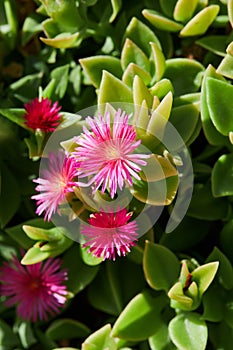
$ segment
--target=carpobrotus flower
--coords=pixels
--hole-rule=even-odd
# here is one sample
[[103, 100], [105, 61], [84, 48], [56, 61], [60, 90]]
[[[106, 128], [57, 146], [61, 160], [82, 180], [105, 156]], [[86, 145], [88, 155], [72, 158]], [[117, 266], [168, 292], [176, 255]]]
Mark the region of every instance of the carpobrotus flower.
[[52, 103], [52, 101], [47, 98], [40, 99], [36, 98], [24, 105], [26, 112], [24, 116], [25, 124], [30, 128], [34, 130], [41, 130], [45, 132], [50, 132], [54, 131], [59, 124], [61, 116], [59, 112], [61, 108], [60, 105], [58, 108], [58, 102]]
[[141, 140], [136, 140], [136, 129], [131, 125], [129, 125], [129, 116], [119, 109], [115, 115], [111, 123], [109, 112], [104, 116], [94, 117], [93, 119], [89, 117], [85, 119], [90, 127], [90, 131], [84, 126], [83, 132], [76, 140], [78, 146], [73, 154], [80, 161], [80, 165], [78, 175], [81, 178], [92, 176], [90, 181], [86, 184], [80, 183], [80, 186], [89, 186], [94, 183], [94, 192], [102, 186], [102, 192], [109, 188], [111, 199], [116, 194], [118, 185], [121, 191], [125, 183], [128, 183], [131, 187], [133, 178], [140, 180], [140, 176], [138, 174], [141, 169], [140, 165], [146, 165], [146, 161], [142, 159], [148, 158], [148, 155], [142, 154], [136, 154], [132, 152], [140, 145]]
[[0, 287], [1, 295], [7, 297], [5, 303], [8, 307], [17, 306], [17, 312], [18, 316], [25, 320], [29, 320], [35, 322], [38, 320], [47, 320], [49, 315], [56, 315], [64, 305], [66, 301], [68, 293], [64, 282], [67, 278], [67, 272], [64, 270], [60, 270], [61, 266], [61, 262], [60, 259], [48, 259], [43, 265], [41, 262], [32, 265], [22, 266], [15, 255], [10, 264], [5, 261], [0, 269]]
[[89, 252], [98, 258], [109, 259], [115, 260], [117, 254], [119, 256], [124, 256], [130, 251], [130, 247], [135, 245], [135, 241], [138, 237], [137, 231], [138, 227], [136, 221], [128, 222], [133, 214], [131, 213], [127, 213], [127, 209], [121, 209], [120, 211], [114, 212], [98, 212], [90, 215], [88, 222], [90, 224], [81, 224], [80, 233], [84, 235], [86, 241], [83, 245], [83, 247], [89, 247]]
[[77, 174], [77, 170], [78, 162], [73, 158], [69, 157], [65, 155], [60, 151], [56, 156], [53, 152], [49, 154], [49, 161], [47, 169], [43, 169], [41, 173], [43, 177], [32, 180], [37, 183], [36, 190], [41, 193], [32, 196], [32, 200], [33, 199], [37, 200], [37, 208], [36, 213], [40, 216], [44, 211], [45, 215], [44, 219], [50, 221], [52, 216], [58, 209], [58, 205], [64, 201], [66, 193], [73, 192], [73, 188], [76, 184], [74, 179]]

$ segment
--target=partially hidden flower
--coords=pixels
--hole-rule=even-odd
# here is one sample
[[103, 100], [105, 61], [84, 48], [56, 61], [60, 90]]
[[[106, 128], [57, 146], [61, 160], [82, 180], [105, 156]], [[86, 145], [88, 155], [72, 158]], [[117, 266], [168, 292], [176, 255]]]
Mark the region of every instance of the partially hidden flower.
[[59, 113], [61, 106], [58, 107], [58, 102], [52, 103], [52, 101], [47, 98], [36, 98], [28, 103], [24, 104], [26, 112], [24, 116], [25, 124], [30, 128], [34, 130], [40, 130], [46, 132], [50, 132], [54, 131], [60, 122], [61, 116]]
[[59, 313], [61, 308], [63, 307], [67, 299], [68, 292], [65, 284], [64, 283], [67, 278], [67, 272], [63, 269], [61, 271], [61, 263], [60, 259], [48, 259], [44, 264], [41, 262], [35, 264], [23, 266], [19, 261], [14, 255], [10, 263], [4, 262], [2, 267], [0, 269], [0, 289], [1, 295], [7, 297], [5, 304], [9, 307], [16, 306], [17, 313], [20, 318], [34, 322], [41, 320], [47, 320], [49, 315], [53, 316]]
[[133, 125], [129, 125], [129, 116], [119, 109], [111, 122], [110, 118], [110, 114], [106, 112], [105, 116], [94, 117], [94, 118], [87, 117], [86, 120], [91, 130], [84, 127], [83, 132], [76, 140], [78, 146], [73, 154], [80, 161], [80, 165], [78, 175], [81, 178], [92, 176], [88, 184], [78, 183], [82, 186], [94, 184], [94, 192], [101, 187], [103, 193], [107, 188], [110, 192], [111, 199], [116, 194], [118, 186], [121, 191], [125, 183], [132, 186], [133, 178], [140, 180], [139, 172], [141, 171], [141, 166], [147, 165], [144, 159], [149, 157], [149, 155], [133, 153], [136, 148], [140, 145], [141, 140], [136, 140], [136, 131]]
[[74, 186], [76, 185], [75, 178], [77, 176], [77, 172], [78, 162], [74, 158], [64, 155], [62, 151], [59, 151], [58, 154], [50, 153], [48, 160], [48, 167], [41, 170], [41, 177], [33, 180], [34, 182], [38, 184], [35, 189], [40, 193], [32, 196], [37, 202], [37, 206], [36, 213], [40, 216], [44, 211], [45, 215], [44, 219], [50, 221], [52, 216], [55, 212], [59, 212], [58, 207], [65, 199], [66, 194], [73, 191]]
[[137, 232], [138, 228], [136, 221], [134, 220], [130, 222], [129, 221], [132, 215], [131, 211], [128, 213], [126, 209], [122, 209], [116, 212], [105, 212], [103, 211], [91, 214], [87, 224], [81, 223], [80, 232], [85, 238], [85, 242], [82, 247], [89, 247], [88, 251], [98, 258], [109, 259], [115, 260], [117, 255], [120, 256], [125, 256], [130, 250], [131, 246], [134, 246], [138, 236]]

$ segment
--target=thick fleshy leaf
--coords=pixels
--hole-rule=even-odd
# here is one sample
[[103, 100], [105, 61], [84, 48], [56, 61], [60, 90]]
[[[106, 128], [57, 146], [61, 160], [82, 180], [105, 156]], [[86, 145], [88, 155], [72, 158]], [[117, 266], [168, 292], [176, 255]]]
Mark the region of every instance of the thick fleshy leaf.
[[23, 46], [27, 44], [36, 34], [42, 31], [41, 18], [41, 16], [35, 13], [31, 13], [33, 14], [28, 15], [25, 20], [23, 24], [22, 31], [21, 41]]
[[207, 289], [212, 282], [215, 276], [218, 269], [219, 263], [218, 261], [214, 261], [216, 262], [211, 262], [200, 266], [195, 269], [192, 273], [192, 280], [195, 281], [198, 287], [199, 295], [202, 296], [202, 295]]
[[112, 23], [115, 19], [121, 8], [122, 4], [122, 0], [111, 0], [112, 10], [113, 11], [111, 16], [109, 20], [110, 23]]
[[60, 66], [52, 70], [51, 74], [51, 78], [55, 80], [56, 81], [56, 85], [55, 92], [57, 98], [59, 99], [63, 98], [66, 92], [68, 81], [69, 75], [68, 77], [69, 69], [69, 65], [67, 64], [63, 66]]
[[165, 15], [169, 17], [172, 17], [177, 0], [159, 0], [160, 6]]
[[204, 295], [203, 296], [203, 304], [204, 312], [202, 316], [204, 320], [212, 322], [218, 322], [222, 321], [224, 317], [224, 313], [225, 303], [226, 293], [222, 287], [217, 284], [213, 283], [208, 289]]
[[163, 54], [163, 53], [159, 47], [159, 46], [154, 43], [151, 43], [152, 53], [152, 57], [151, 61], [154, 67], [154, 77], [155, 81], [159, 81], [162, 77], [164, 73], [166, 65], [165, 58]]
[[142, 12], [143, 16], [154, 26], [159, 29], [162, 30], [173, 32], [177, 32], [181, 30], [183, 27], [183, 25], [174, 21], [170, 19], [169, 19], [158, 12], [153, 10], [148, 9], [144, 9]]
[[70, 48], [72, 47], [79, 46], [81, 40], [79, 31], [76, 33], [72, 34], [68, 33], [64, 33], [56, 36], [57, 37], [51, 38], [40, 37], [40, 40], [47, 45], [52, 47], [61, 49], [62, 48]]
[[216, 350], [217, 349], [232, 350], [233, 334], [232, 328], [230, 328], [224, 321], [220, 323], [214, 323], [210, 322], [208, 326], [209, 332], [209, 336], [210, 340]]
[[80, 246], [81, 257], [82, 257], [84, 263], [91, 266], [99, 265], [103, 260], [102, 258], [98, 258], [94, 256], [90, 253], [88, 252], [89, 248], [84, 248]]
[[180, 32], [180, 37], [193, 36], [200, 35], [204, 34], [216, 17], [220, 9], [221, 8], [217, 5], [210, 5], [195, 15], [184, 27]]
[[61, 318], [52, 322], [49, 326], [46, 331], [46, 334], [50, 339], [55, 340], [69, 339], [76, 338], [83, 338], [89, 335], [90, 334], [90, 330], [87, 326], [82, 323], [72, 319], [65, 318]]
[[212, 35], [210, 36], [205, 36], [197, 40], [196, 43], [197, 44], [206, 49], [220, 56], [225, 57], [226, 53], [226, 49], [227, 43], [226, 45], [227, 37], [228, 36], [218, 35]]
[[170, 80], [168, 79], [162, 79], [159, 81], [154, 85], [150, 88], [149, 89], [150, 93], [154, 96], [157, 96], [160, 100], [164, 98], [170, 91], [173, 93], [174, 93], [174, 89], [172, 84]]
[[233, 312], [232, 308], [233, 298], [233, 290], [231, 290], [227, 293], [225, 301], [224, 320], [229, 327], [233, 328]]
[[160, 47], [161, 47], [159, 40], [151, 29], [142, 22], [140, 21], [135, 17], [133, 17], [126, 29], [125, 34], [125, 38], [129, 38], [130, 39], [145, 53], [147, 57], [149, 57], [151, 53], [151, 49], [150, 42], [154, 42], [155, 43]]
[[150, 68], [149, 60], [147, 56], [145, 54], [133, 41], [128, 38], [127, 38], [122, 49], [121, 58], [121, 64], [124, 71], [127, 68], [130, 63], [134, 63], [146, 71], [149, 72]]
[[164, 157], [159, 155], [154, 154], [149, 158], [147, 160], [147, 164], [143, 169], [143, 170], [140, 175], [143, 180], [148, 182], [153, 181], [157, 181], [168, 177], [177, 175], [177, 169], [168, 159]]
[[17, 80], [10, 85], [9, 88], [14, 97], [15, 97], [19, 100], [24, 103], [26, 103], [30, 100], [34, 99], [37, 95], [38, 93], [38, 89], [41, 84], [42, 76], [42, 72], [39, 72], [39, 73], [27, 75]]
[[219, 261], [219, 267], [217, 273], [216, 278], [218, 278], [219, 282], [225, 289], [229, 290], [233, 288], [233, 269], [231, 264], [227, 257], [221, 252], [219, 248], [215, 247], [214, 248], [210, 255], [207, 257], [206, 262], [217, 261]]
[[222, 135], [222, 134], [218, 132], [212, 121], [210, 117], [209, 104], [207, 100], [207, 78], [211, 77], [217, 80], [223, 81], [225, 80], [221, 75], [216, 73], [215, 69], [213, 66], [209, 65], [206, 70], [204, 76], [201, 89], [201, 117], [203, 128], [204, 133], [208, 141], [211, 145], [223, 145], [227, 143], [229, 144], [227, 138]]
[[179, 22], [185, 22], [191, 18], [195, 10], [198, 3], [198, 0], [178, 0], [176, 3], [173, 14], [174, 19]]
[[37, 340], [34, 335], [33, 330], [29, 321], [20, 320], [16, 320], [18, 321], [14, 324], [14, 330], [15, 334], [17, 332], [18, 334], [23, 347], [26, 349], [30, 348], [31, 346], [37, 342]]
[[191, 104], [187, 104], [172, 108], [171, 115], [169, 120], [176, 129], [183, 140], [185, 144], [188, 144], [194, 132], [200, 118], [199, 103], [193, 103]]
[[228, 0], [227, 3], [228, 15], [232, 28], [233, 26], [233, 2], [232, 0]]
[[212, 185], [212, 190], [214, 197], [221, 197], [233, 195], [233, 184], [232, 180], [233, 166], [233, 154], [225, 154], [220, 157], [214, 165], [212, 173], [212, 179], [211, 177]]
[[1, 189], [0, 210], [0, 227], [2, 228], [10, 221], [17, 211], [19, 207], [21, 198], [20, 197], [20, 190], [17, 182], [13, 174], [12, 173], [4, 163], [1, 163], [0, 180]]
[[135, 76], [133, 82], [133, 99], [134, 103], [136, 106], [140, 106], [145, 99], [146, 102], [148, 107], [151, 108], [153, 100], [153, 98], [148, 89], [141, 78], [139, 76]]
[[133, 340], [137, 341], [146, 339], [150, 336], [154, 334], [161, 320], [160, 315], [161, 311], [165, 306], [167, 304], [168, 300], [165, 294], [160, 294], [156, 296], [152, 296], [149, 292], [145, 291], [135, 296], [129, 303], [122, 312], [118, 318], [113, 326], [112, 333], [113, 336], [129, 340]]
[[78, 243], [74, 243], [72, 247], [65, 252], [62, 258], [63, 267], [67, 269], [68, 273], [68, 279], [66, 283], [69, 291], [76, 294], [85, 288], [94, 278], [99, 270], [99, 266], [89, 266], [84, 263], [80, 255], [80, 251]]
[[121, 63], [119, 59], [111, 56], [97, 55], [96, 56], [80, 59], [79, 61], [85, 73], [91, 81], [92, 83], [95, 87], [99, 87], [100, 85], [103, 70], [105, 70], [112, 74], [117, 78], [121, 78], [122, 74], [122, 72]]
[[152, 78], [150, 74], [135, 64], [131, 62], [125, 70], [122, 77], [122, 81], [130, 87], [133, 87], [133, 83], [135, 76], [137, 76], [141, 78], [145, 85], [149, 85], [150, 81], [151, 83]]
[[156, 330], [155, 334], [150, 337], [149, 338], [148, 340], [150, 347], [151, 350], [166, 350], [164, 349], [170, 350], [174, 350], [176, 349], [174, 345], [172, 344], [169, 336], [168, 327], [162, 320], [158, 325], [158, 327]]
[[[116, 78], [116, 77], [104, 70], [103, 73], [101, 82], [98, 94], [98, 104], [102, 104], [106, 103], [113, 102], [131, 103], [133, 102], [133, 98], [132, 93], [129, 87], [120, 80]], [[124, 110], [123, 106], [122, 109]]]
[[204, 320], [201, 319], [201, 315], [194, 313], [184, 313], [186, 314], [181, 314], [172, 319], [169, 324], [169, 334], [173, 342], [178, 348], [180, 350], [205, 350], [208, 336], [207, 326]]
[[232, 249], [233, 239], [232, 233], [233, 227], [233, 221], [232, 219], [225, 223], [225, 224], [220, 232], [220, 247], [221, 249], [231, 261], [231, 264], [233, 264], [233, 253]]
[[227, 54], [223, 59], [217, 69], [217, 73], [218, 73], [228, 78], [233, 79], [233, 72], [232, 74], [233, 66], [233, 56], [229, 54]]
[[188, 211], [188, 215], [195, 218], [207, 220], [214, 221], [218, 219], [223, 219], [227, 217], [229, 209], [229, 203], [222, 198], [215, 198], [213, 197], [210, 184], [209, 183], [205, 185], [201, 184], [195, 185], [193, 193], [192, 198]]
[[[88, 298], [91, 305], [95, 307], [95, 308], [111, 315], [118, 316], [124, 307], [136, 293], [140, 292], [145, 286], [145, 282], [141, 267], [140, 265], [136, 265], [132, 262], [127, 259], [122, 261], [120, 259], [117, 264], [114, 262], [109, 262], [104, 266], [101, 269], [95, 279], [91, 284], [88, 289]], [[124, 274], [121, 272], [124, 271]], [[134, 274], [131, 272], [134, 271]]]
[[177, 280], [179, 275], [180, 268], [180, 264], [177, 258], [174, 253], [173, 253], [167, 248], [159, 244], [155, 244], [148, 241], [146, 243], [143, 261], [143, 267], [146, 279], [148, 283], [153, 289], [158, 290], [164, 290], [167, 292], [171, 287]]
[[188, 93], [197, 92], [201, 84], [201, 77], [204, 71], [204, 66], [197, 61], [184, 58], [175, 58], [166, 60], [166, 69], [164, 73], [163, 77], [169, 79], [172, 83], [174, 87], [175, 95], [178, 96], [183, 95]]
[[19, 345], [19, 340], [17, 336], [13, 331], [9, 325], [3, 320], [0, 319], [0, 343], [3, 349], [14, 349], [21, 345]]
[[107, 349], [116, 350], [117, 348], [116, 344], [114, 340], [111, 336], [111, 326], [110, 324], [106, 324], [106, 325], [96, 331], [87, 338], [82, 345], [82, 346], [81, 350], [90, 350]]

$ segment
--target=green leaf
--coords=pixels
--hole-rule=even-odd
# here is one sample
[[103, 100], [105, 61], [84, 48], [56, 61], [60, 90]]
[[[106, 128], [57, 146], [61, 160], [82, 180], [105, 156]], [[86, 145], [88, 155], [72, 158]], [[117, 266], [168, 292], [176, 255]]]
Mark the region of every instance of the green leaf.
[[147, 165], [143, 167], [143, 170], [140, 175], [143, 180], [148, 182], [153, 181], [157, 181], [168, 177], [177, 175], [177, 170], [175, 166], [170, 162], [170, 160], [162, 156], [154, 154], [151, 154], [150, 158], [147, 159]]
[[223, 58], [223, 59], [219, 65], [217, 69], [217, 73], [218, 73], [228, 78], [233, 79], [233, 75], [232, 71], [233, 67], [233, 59], [232, 55], [228, 54]]
[[[141, 267], [140, 265], [137, 265], [127, 259], [122, 259], [124, 260], [119, 260], [117, 264], [114, 262], [108, 262], [103, 266], [101, 266], [101, 269], [95, 279], [91, 284], [88, 289], [88, 297], [90, 304], [94, 306], [95, 308], [111, 315], [118, 316], [124, 307], [135, 294], [141, 291], [141, 289], [145, 286], [145, 282]], [[134, 272], [132, 275], [132, 270]]]
[[162, 320], [158, 325], [158, 327], [156, 330], [155, 334], [150, 337], [149, 338], [148, 340], [150, 347], [151, 350], [174, 350], [176, 349], [174, 345], [172, 344], [169, 336], [168, 327]]
[[41, 18], [41, 16], [35, 13], [30, 13], [26, 18], [23, 24], [22, 31], [22, 35], [21, 39], [22, 43], [22, 46], [24, 46], [38, 33], [42, 31]]
[[211, 145], [223, 145], [227, 143], [229, 144], [227, 138], [217, 131], [210, 117], [209, 105], [207, 99], [207, 78], [211, 77], [217, 80], [225, 80], [221, 75], [217, 74], [214, 67], [210, 65], [209, 65], [206, 70], [204, 76], [201, 89], [201, 116], [203, 128], [204, 133], [208, 141]]
[[189, 313], [181, 314], [172, 319], [169, 324], [169, 332], [172, 342], [177, 346], [179, 350], [205, 350], [208, 336], [208, 332], [206, 323], [201, 319], [201, 315], [191, 312], [193, 313]]
[[213, 283], [208, 289], [204, 295], [203, 296], [203, 304], [204, 312], [202, 316], [204, 320], [212, 322], [218, 322], [222, 321], [224, 317], [224, 313], [226, 294], [222, 287], [221, 287], [217, 284]]
[[38, 89], [41, 84], [42, 76], [42, 72], [39, 73], [33, 74], [32, 74], [24, 76], [13, 83], [9, 85], [9, 87], [11, 94], [22, 102], [26, 103], [30, 100], [34, 99], [37, 95], [38, 93]]
[[182, 37], [191, 36], [201, 35], [205, 33], [209, 27], [216, 17], [220, 9], [221, 8], [217, 5], [210, 5], [199, 12], [188, 22], [180, 32], [180, 36]]
[[68, 83], [69, 65], [70, 64], [65, 64], [67, 65], [57, 67], [51, 71], [51, 78], [55, 80], [56, 84], [55, 94], [59, 100], [60, 99], [63, 98], [64, 94], [65, 95]]
[[215, 247], [214, 247], [213, 251], [212, 251], [208, 257], [207, 256], [206, 262], [218, 261], [219, 262], [219, 266], [216, 277], [218, 278], [219, 282], [225, 289], [229, 290], [233, 288], [233, 269], [231, 264], [227, 257], [221, 252], [219, 248]]
[[221, 156], [214, 165], [212, 173], [211, 182], [212, 180], [212, 189], [214, 197], [221, 197], [233, 195], [233, 185], [232, 181], [233, 167], [233, 154], [227, 154]]
[[179, 276], [180, 266], [179, 260], [177, 258], [174, 253], [173, 253], [167, 248], [159, 244], [155, 244], [148, 241], [146, 243], [143, 260], [143, 268], [147, 282], [153, 289], [158, 290], [164, 290], [167, 292], [171, 287], [177, 280]]
[[19, 346], [19, 341], [18, 337], [14, 334], [11, 328], [5, 321], [0, 319], [0, 343], [3, 348], [3, 350], [8, 349], [13, 349]]
[[[73, 34], [67, 33], [63, 33], [54, 37], [55, 38], [48, 38], [40, 37], [40, 40], [47, 45], [52, 47], [61, 49], [64, 48], [70, 48], [74, 47], [79, 46], [82, 41], [82, 36], [81, 38], [80, 32], [78, 32]], [[45, 25], [45, 21], [43, 25], [44, 27]]]
[[228, 327], [226, 323], [224, 321], [220, 323], [209, 323], [208, 327], [209, 331], [209, 336], [210, 340], [216, 350], [217, 349], [232, 350], [233, 334], [232, 328]]
[[166, 16], [171, 17], [172, 17], [174, 10], [177, 0], [159, 0], [159, 3], [162, 10]]
[[232, 95], [233, 93], [233, 86], [226, 82], [211, 78], [207, 78], [206, 83], [206, 99], [209, 107], [209, 111], [211, 119], [216, 128], [220, 133], [224, 135], [228, 135], [233, 129], [232, 111], [233, 105]]
[[80, 255], [80, 251], [79, 244], [75, 243], [65, 252], [62, 258], [62, 266], [67, 269], [68, 273], [67, 288], [72, 293], [76, 294], [85, 288], [94, 278], [98, 272], [99, 266], [89, 266], [84, 263]]
[[23, 347], [27, 349], [37, 342], [37, 340], [34, 335], [33, 332], [31, 325], [29, 321], [18, 320], [16, 324], [14, 326], [14, 331], [17, 331], [18, 334]]
[[84, 342], [82, 346], [81, 350], [93, 350], [106, 349], [117, 350], [117, 348], [116, 344], [114, 340], [111, 336], [111, 326], [110, 324], [106, 324], [106, 325], [99, 329], [88, 337]]
[[233, 312], [232, 308], [233, 298], [233, 290], [230, 290], [225, 297], [224, 302], [225, 300], [224, 320], [228, 326], [232, 329], [233, 327]]
[[197, 92], [201, 84], [201, 76], [204, 71], [204, 66], [197, 61], [184, 58], [174, 58], [166, 60], [166, 69], [164, 73], [163, 78], [169, 79], [172, 83], [174, 87], [175, 95], [178, 96], [183, 95], [188, 93]]
[[150, 88], [149, 89], [149, 90], [152, 95], [153, 96], [157, 96], [160, 100], [164, 98], [166, 94], [167, 95], [170, 91], [173, 95], [174, 92], [174, 89], [172, 84], [170, 80], [168, 79], [162, 79], [159, 81], [154, 85]]
[[130, 88], [121, 81], [111, 74], [106, 71], [103, 71], [102, 79], [101, 82], [98, 94], [98, 104], [102, 104], [112, 102], [132, 103], [133, 101], [133, 97]]
[[111, 4], [112, 6], [113, 12], [109, 20], [110, 23], [112, 23], [115, 19], [121, 8], [122, 4], [122, 0], [111, 0]]
[[144, 70], [148, 72], [149, 72], [150, 68], [149, 60], [147, 56], [145, 54], [133, 41], [128, 38], [126, 38], [124, 45], [122, 49], [121, 57], [121, 61], [122, 69], [125, 70], [131, 62], [137, 65]]
[[75, 320], [66, 318], [62, 318], [54, 321], [50, 324], [46, 331], [46, 334], [50, 339], [55, 340], [69, 339], [76, 338], [82, 338], [87, 336], [90, 334], [90, 330], [87, 326], [82, 323]]
[[170, 19], [169, 19], [158, 12], [154, 10], [146, 9], [145, 8], [142, 12], [143, 15], [152, 25], [161, 30], [163, 30], [171, 32], [176, 32], [180, 31], [183, 27], [183, 25], [174, 21]]
[[153, 98], [148, 89], [141, 78], [139, 76], [135, 76], [133, 82], [133, 100], [135, 105], [137, 106], [141, 106], [143, 101], [145, 100], [148, 107], [151, 108], [153, 100]]
[[174, 19], [179, 22], [185, 22], [189, 20], [193, 15], [198, 3], [198, 0], [178, 0], [176, 3], [173, 14]]
[[220, 56], [225, 57], [226, 53], [226, 49], [227, 43], [226, 45], [227, 37], [228, 36], [218, 35], [208, 35], [210, 36], [205, 36], [197, 40], [196, 43], [197, 44], [206, 49]]
[[141, 78], [145, 85], [149, 85], [150, 81], [151, 83], [152, 78], [149, 73], [148, 73], [144, 70], [135, 64], [131, 62], [125, 70], [122, 77], [122, 81], [130, 87], [132, 88], [133, 87], [133, 83], [135, 76], [137, 76]]
[[138, 341], [146, 339], [150, 336], [154, 334], [160, 322], [160, 314], [162, 310], [167, 303], [168, 299], [164, 294], [160, 294], [154, 298], [149, 292], [145, 291], [135, 296], [129, 303], [122, 312], [116, 321], [113, 326], [112, 333], [113, 337], [118, 337], [124, 339]]
[[89, 248], [83, 248], [80, 244], [80, 250], [82, 259], [84, 263], [90, 266], [92, 266], [99, 265], [103, 260], [102, 258], [98, 258], [93, 255], [93, 254], [88, 252]]
[[181, 106], [175, 107], [172, 109], [170, 118], [169, 120], [176, 129], [183, 140], [185, 144], [189, 144], [190, 139], [191, 139], [196, 127], [198, 124], [200, 117], [199, 103], [192, 103], [190, 104], [186, 104]]
[[1, 197], [0, 202], [0, 227], [2, 228], [7, 225], [12, 218], [14, 216], [18, 209], [20, 204], [20, 190], [15, 178], [11, 172], [8, 168], [4, 163], [1, 163], [0, 180]]
[[50, 251], [41, 251], [40, 247], [36, 246], [34, 246], [30, 248], [29, 249], [26, 253], [21, 261], [21, 264], [26, 265], [28, 265], [35, 264], [44, 260], [52, 256]]
[[156, 43], [160, 48], [161, 46], [159, 40], [151, 29], [142, 22], [140, 21], [135, 17], [133, 17], [130, 22], [126, 29], [125, 34], [125, 38], [128, 38], [132, 41], [144, 52], [147, 57], [149, 57], [151, 53], [151, 49], [150, 42]]
[[211, 187], [209, 183], [205, 184], [197, 184], [195, 185], [190, 205], [188, 211], [188, 215], [195, 218], [213, 221], [226, 218], [228, 214], [229, 208], [229, 203], [222, 198], [214, 198], [212, 194]]
[[200, 266], [195, 269], [192, 273], [192, 280], [195, 281], [198, 286], [199, 295], [202, 296], [203, 293], [207, 290], [209, 286], [212, 282], [215, 276], [218, 269], [219, 263], [218, 261], [214, 261], [216, 262], [211, 262]]
[[233, 228], [233, 221], [232, 219], [225, 223], [225, 224], [220, 232], [220, 247], [221, 249], [231, 261], [231, 264], [233, 264], [233, 254], [232, 250], [233, 238], [232, 232]]
[[119, 59], [111, 56], [97, 55], [96, 56], [80, 59], [79, 61], [85, 73], [91, 81], [94, 86], [98, 88], [100, 86], [103, 70], [107, 71], [112, 74], [117, 78], [121, 78], [122, 74], [122, 72], [121, 63]]
[[233, 2], [232, 0], [228, 0], [227, 3], [228, 16], [232, 27], [233, 27]]
[[162, 77], [164, 73], [166, 66], [165, 58], [159, 46], [155, 43], [151, 43], [152, 53], [151, 63], [153, 64], [154, 68], [154, 75], [155, 81], [159, 81]]

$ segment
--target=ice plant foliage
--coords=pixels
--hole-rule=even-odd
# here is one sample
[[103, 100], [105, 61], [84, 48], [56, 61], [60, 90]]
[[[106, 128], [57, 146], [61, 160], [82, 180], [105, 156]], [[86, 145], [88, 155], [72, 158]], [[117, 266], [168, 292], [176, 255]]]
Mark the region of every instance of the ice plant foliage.
[[81, 223], [80, 233], [85, 236], [85, 242], [82, 247], [89, 247], [89, 251], [95, 256], [99, 258], [115, 260], [117, 254], [119, 256], [124, 256], [130, 251], [130, 247], [135, 245], [135, 241], [138, 237], [137, 231], [138, 227], [135, 220], [128, 222], [133, 214], [127, 211], [125, 208], [115, 212], [107, 212], [103, 211], [91, 214], [87, 224]]
[[65, 270], [61, 270], [61, 263], [60, 259], [48, 259], [44, 264], [40, 262], [32, 265], [23, 266], [18, 260], [16, 256], [13, 256], [11, 263], [4, 262], [0, 270], [0, 289], [1, 295], [7, 297], [5, 302], [8, 307], [16, 306], [17, 313], [20, 318], [34, 322], [41, 320], [47, 320], [49, 315], [54, 315], [60, 312], [66, 301], [68, 292], [64, 283], [67, 278], [67, 273]]
[[121, 191], [125, 183], [132, 186], [133, 178], [140, 180], [139, 174], [141, 167], [146, 165], [145, 159], [149, 155], [132, 153], [140, 144], [142, 140], [136, 140], [136, 131], [133, 125], [129, 125], [129, 116], [119, 109], [116, 113], [112, 121], [109, 112], [102, 116], [92, 118], [87, 116], [86, 121], [90, 128], [89, 131], [85, 126], [81, 135], [75, 139], [78, 145], [73, 155], [80, 161], [80, 165], [78, 173], [79, 178], [91, 177], [87, 184], [80, 183], [81, 186], [94, 184], [94, 192], [101, 187], [103, 192], [108, 189], [112, 199], [116, 193], [118, 186]]
[[58, 108], [58, 102], [52, 103], [52, 101], [47, 98], [36, 98], [24, 105], [26, 112], [24, 116], [25, 124], [30, 128], [34, 130], [41, 130], [45, 132], [50, 132], [54, 131], [59, 124], [61, 116], [59, 112], [61, 108], [60, 105]]
[[65, 195], [69, 192], [73, 192], [73, 188], [76, 184], [74, 180], [77, 175], [77, 171], [78, 163], [76, 159], [63, 154], [60, 150], [57, 155], [53, 153], [49, 153], [48, 165], [48, 169], [42, 169], [41, 174], [43, 176], [33, 180], [36, 184], [37, 182], [36, 190], [41, 193], [32, 196], [37, 202], [37, 206], [36, 213], [40, 216], [44, 211], [45, 215], [44, 219], [50, 221], [53, 214], [57, 211], [58, 207], [65, 199]]

